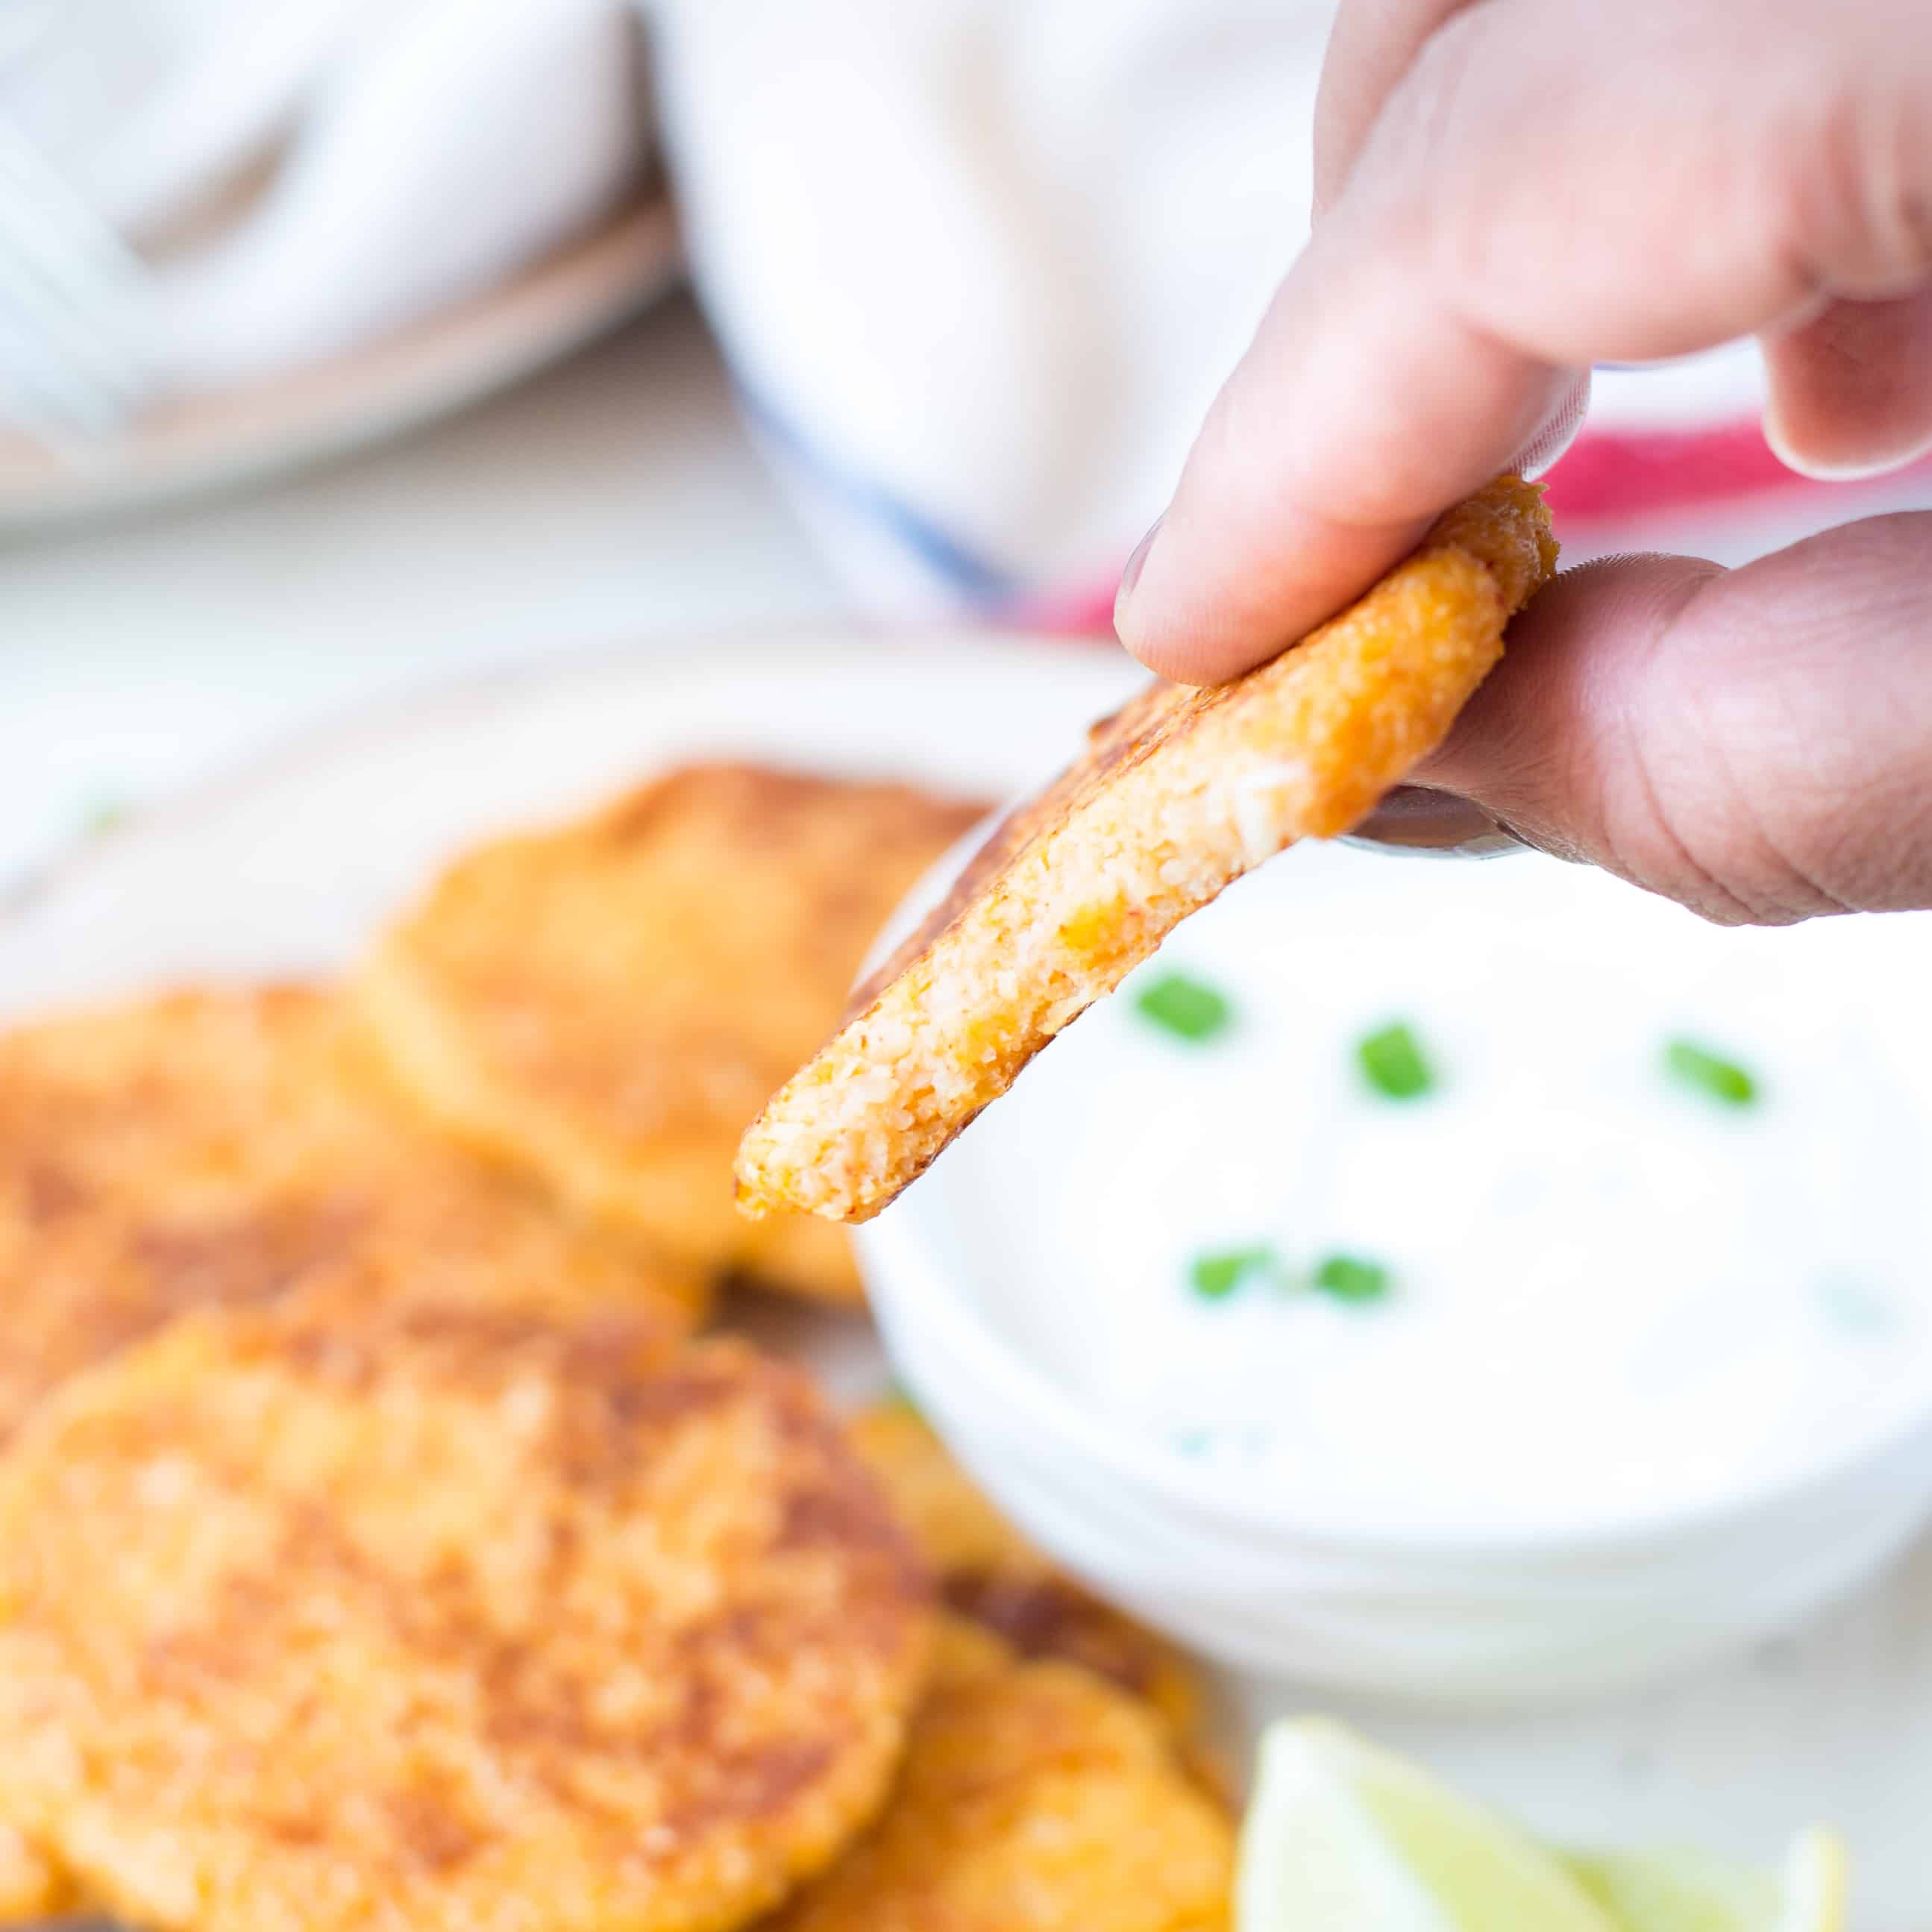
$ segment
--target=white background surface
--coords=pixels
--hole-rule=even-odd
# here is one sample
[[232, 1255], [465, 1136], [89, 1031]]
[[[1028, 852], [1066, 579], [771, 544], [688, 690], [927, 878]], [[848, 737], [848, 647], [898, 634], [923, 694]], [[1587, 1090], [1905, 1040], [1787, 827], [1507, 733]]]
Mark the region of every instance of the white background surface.
[[104, 805], [134, 802], [232, 764], [304, 722], [343, 712], [380, 693], [460, 674], [463, 668], [596, 643], [661, 638], [668, 652], [702, 650], [706, 632], [836, 611], [844, 601], [771, 486], [736, 418], [722, 368], [692, 308], [680, 298], [537, 381], [400, 442], [297, 478], [117, 523], [0, 544], [0, 880], [15, 872]]

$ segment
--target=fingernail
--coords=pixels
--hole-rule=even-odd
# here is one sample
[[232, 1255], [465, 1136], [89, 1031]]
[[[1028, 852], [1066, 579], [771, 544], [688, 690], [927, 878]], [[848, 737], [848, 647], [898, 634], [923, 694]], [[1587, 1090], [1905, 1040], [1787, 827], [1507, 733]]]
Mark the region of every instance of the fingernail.
[[1117, 634], [1142, 573], [1148, 554], [1164, 521], [1164, 514], [1156, 518], [1132, 551], [1123, 569], [1114, 601], [1114, 614]]
[[1855, 458], [1834, 460], [1814, 455], [1793, 442], [1774, 401], [1767, 405], [1762, 418], [1762, 429], [1767, 444], [1781, 464], [1796, 474], [1809, 480], [1826, 483], [1856, 482], [1881, 477], [1906, 466], [1932, 453], [1932, 427], [1901, 442], [1894, 450]]

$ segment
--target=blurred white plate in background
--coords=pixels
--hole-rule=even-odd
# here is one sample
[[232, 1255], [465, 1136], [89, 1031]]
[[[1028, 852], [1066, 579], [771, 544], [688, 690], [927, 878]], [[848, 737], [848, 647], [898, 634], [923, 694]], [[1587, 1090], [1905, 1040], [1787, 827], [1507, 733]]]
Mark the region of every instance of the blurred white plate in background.
[[0, 421], [0, 532], [133, 508], [277, 472], [364, 446], [476, 400], [588, 343], [667, 291], [682, 272], [677, 228], [667, 193], [654, 182], [597, 227], [488, 290], [367, 345], [307, 367], [211, 394], [160, 403], [140, 414], [128, 436], [84, 464], [62, 458]]

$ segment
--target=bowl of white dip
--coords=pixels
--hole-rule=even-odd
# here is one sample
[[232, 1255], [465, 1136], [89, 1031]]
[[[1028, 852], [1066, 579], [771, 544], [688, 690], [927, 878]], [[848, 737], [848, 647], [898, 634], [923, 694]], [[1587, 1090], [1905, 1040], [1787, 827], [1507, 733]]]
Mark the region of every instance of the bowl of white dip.
[[1182, 928], [1119, 993], [1084, 1017], [860, 1241], [877, 1313], [908, 1388], [998, 1501], [1072, 1568], [1157, 1624], [1225, 1661], [1324, 1684], [1456, 1702], [1532, 1700], [1642, 1680], [1791, 1624], [1871, 1575], [1932, 1513], [1932, 918], [1868, 916], [1774, 931], [1721, 931], [1598, 874], [1530, 858], [1479, 867], [1312, 846], [1274, 860]]

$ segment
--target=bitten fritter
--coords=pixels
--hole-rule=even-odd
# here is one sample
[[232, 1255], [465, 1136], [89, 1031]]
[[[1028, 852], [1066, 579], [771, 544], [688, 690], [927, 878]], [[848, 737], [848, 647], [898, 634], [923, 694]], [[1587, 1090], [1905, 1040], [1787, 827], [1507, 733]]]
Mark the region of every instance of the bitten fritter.
[[706, 1285], [696, 1272], [603, 1231], [570, 1225], [544, 1197], [425, 1129], [379, 1086], [374, 1058], [335, 997], [314, 988], [280, 986], [239, 992], [184, 992], [40, 1022], [0, 1037], [0, 1430], [2, 1442], [40, 1396], [69, 1374], [141, 1337], [188, 1307], [269, 1301], [314, 1273], [357, 1268], [416, 1292], [567, 1310], [632, 1306], [687, 1329], [704, 1309]]
[[742, 764], [706, 764], [670, 772], [577, 824], [490, 843], [458, 862], [390, 934], [364, 978], [367, 1004], [403, 1084], [445, 1126], [535, 1173], [577, 1209], [610, 1216], [693, 1262], [821, 1299], [856, 1300], [860, 1281], [844, 1236], [804, 1220], [751, 1228], [733, 1212], [730, 1160], [742, 1132], [772, 1089], [837, 1024], [868, 946], [902, 896], [985, 812], [981, 804], [940, 800], [909, 786], [803, 776]]
[[328, 1289], [305, 1289], [271, 1310], [201, 1311], [69, 1383], [32, 1415], [0, 1461], [0, 1810], [53, 1849], [92, 1901], [159, 1932], [723, 1932], [770, 1908], [837, 1855], [880, 1807], [926, 1675], [931, 1626], [926, 1572], [836, 1420], [801, 1375], [730, 1340], [667, 1345], [656, 1326], [624, 1316], [576, 1323], [422, 1303], [346, 1319]]
[[848, 1419], [848, 1432], [933, 1570], [942, 1602], [956, 1616], [994, 1633], [1022, 1657], [1076, 1662], [1150, 1702], [1168, 1721], [1178, 1740], [1199, 1751], [1204, 1700], [1195, 1673], [1173, 1645], [1084, 1588], [1053, 1564], [997, 1510], [914, 1409], [903, 1402], [889, 1401], [866, 1408]]
[[760, 1932], [1222, 1932], [1228, 1924], [1235, 1840], [1228, 1814], [1197, 1788], [1175, 1760], [1163, 1725], [1142, 1703], [1075, 1665], [1014, 1659], [984, 1637], [942, 1642], [934, 1685], [914, 1724], [907, 1758], [886, 1812], [874, 1829]]
[[1505, 624], [1554, 571], [1556, 548], [1537, 488], [1506, 478], [1442, 518], [1420, 549], [1339, 616], [1269, 662], [1223, 686], [1196, 688], [1157, 682], [1091, 732], [1087, 752], [1046, 790], [1009, 815], [934, 913], [856, 997], [844, 1028], [778, 1090], [743, 1138], [736, 1167], [740, 1207], [750, 1215], [802, 1210], [842, 1222], [869, 1220], [907, 1186], [1053, 1037], [1234, 880], [1298, 839], [1346, 832], [1446, 735], [1455, 717], [1502, 654]]

